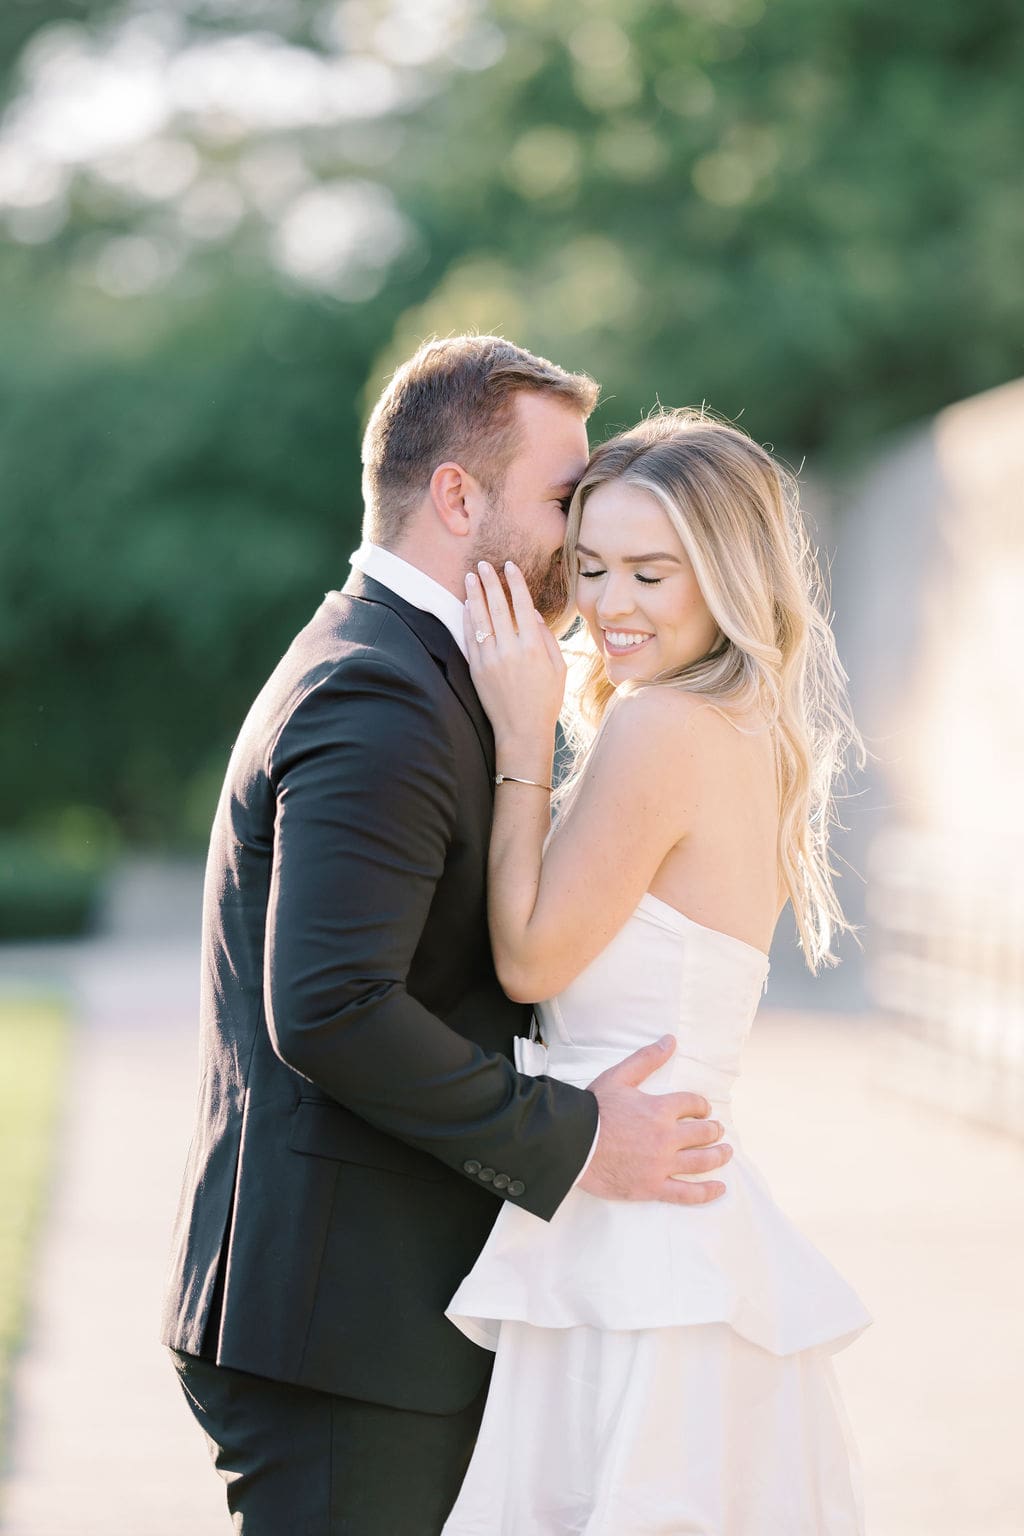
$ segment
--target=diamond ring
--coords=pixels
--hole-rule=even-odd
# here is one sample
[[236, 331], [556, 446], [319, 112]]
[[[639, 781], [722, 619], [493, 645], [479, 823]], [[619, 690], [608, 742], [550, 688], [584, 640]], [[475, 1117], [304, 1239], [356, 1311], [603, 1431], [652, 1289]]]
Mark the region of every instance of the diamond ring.
[[478, 644], [482, 644], [487, 638], [494, 638], [494, 632], [485, 630], [478, 629], [475, 633], [475, 638]]

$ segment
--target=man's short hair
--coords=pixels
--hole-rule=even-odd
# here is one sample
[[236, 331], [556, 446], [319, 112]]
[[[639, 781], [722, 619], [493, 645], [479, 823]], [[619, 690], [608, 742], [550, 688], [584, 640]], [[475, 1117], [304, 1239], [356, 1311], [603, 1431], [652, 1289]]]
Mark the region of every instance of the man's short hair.
[[372, 411], [363, 442], [364, 537], [387, 547], [398, 541], [412, 512], [427, 491], [434, 469], [446, 461], [456, 461], [478, 479], [490, 496], [499, 493], [507, 469], [517, 449], [520, 434], [513, 399], [520, 391], [547, 395], [562, 400], [586, 420], [597, 402], [599, 388], [588, 375], [570, 373], [500, 337], [466, 335], [426, 342], [396, 372]]

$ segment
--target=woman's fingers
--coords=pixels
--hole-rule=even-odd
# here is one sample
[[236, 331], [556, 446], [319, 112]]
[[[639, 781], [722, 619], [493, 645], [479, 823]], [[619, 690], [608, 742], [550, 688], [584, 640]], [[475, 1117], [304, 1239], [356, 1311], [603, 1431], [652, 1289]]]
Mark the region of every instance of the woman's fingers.
[[537, 738], [551, 748], [564, 688], [565, 667], [555, 646], [558, 665], [536, 631], [542, 629], [520, 571], [509, 570], [515, 613], [494, 567], [481, 561], [477, 572], [468, 572], [465, 579], [467, 598], [464, 623], [468, 656], [478, 694], [494, 728], [496, 740]]
[[515, 633], [512, 615], [505, 593], [497, 574], [488, 562], [483, 561], [478, 564], [479, 579], [485, 593], [492, 628], [500, 648], [514, 640]]
[[468, 634], [473, 646], [477, 648], [481, 645], [493, 643], [490, 639], [484, 638], [478, 640], [477, 636], [486, 637], [494, 635], [494, 629], [489, 610], [486, 594], [479, 580], [474, 573], [467, 573], [465, 580], [467, 596], [466, 610], [468, 614]]
[[479, 649], [479, 644], [476, 640], [477, 627], [471, 609], [468, 596], [463, 606], [463, 630], [466, 643], [466, 653], [471, 665], [475, 662]]
[[541, 638], [553, 667], [559, 672], [565, 673], [566, 669], [565, 659], [558, 641], [546, 624], [539, 613], [537, 613], [535, 622]]
[[538, 628], [533, 600], [522, 572], [512, 561], [507, 561], [504, 568], [505, 575], [512, 601], [512, 606], [516, 624], [520, 637], [529, 640], [534, 639], [534, 631]]

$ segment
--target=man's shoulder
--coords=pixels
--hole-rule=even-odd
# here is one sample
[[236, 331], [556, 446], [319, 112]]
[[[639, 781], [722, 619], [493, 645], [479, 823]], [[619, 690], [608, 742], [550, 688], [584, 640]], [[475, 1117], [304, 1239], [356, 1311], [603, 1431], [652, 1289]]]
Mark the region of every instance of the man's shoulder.
[[[329, 593], [309, 624], [297, 635], [277, 670], [284, 670], [296, 690], [294, 702], [314, 690], [343, 695], [359, 691], [367, 682], [380, 684], [386, 690], [387, 679], [392, 678], [397, 695], [411, 689], [437, 701], [445, 690], [445, 672], [438, 664], [446, 648], [447, 634], [440, 639], [421, 625], [410, 623], [407, 616], [392, 606], [343, 591]], [[430, 624], [436, 622], [422, 615]]]
[[459, 707], [447, 681], [445, 663], [453, 642], [444, 626], [430, 615], [410, 612], [345, 592], [329, 593], [315, 616], [295, 640], [253, 707], [257, 711], [262, 701], [277, 724], [275, 740], [324, 731], [399, 729], [402, 720], [419, 731], [436, 732], [448, 706]]
[[293, 640], [252, 703], [236, 740], [234, 758], [248, 763], [250, 771], [260, 765], [268, 773], [276, 751], [285, 736], [317, 734], [349, 703], [372, 696], [378, 706], [418, 700], [424, 710], [436, 710], [445, 690], [444, 675], [412, 631], [391, 608], [341, 592], [328, 593], [318, 610]]
[[444, 625], [430, 614], [420, 612], [400, 599], [369, 597], [360, 592], [342, 591], [329, 592], [307, 625], [297, 635], [283, 661], [295, 660], [312, 671], [358, 659], [393, 666], [400, 670], [422, 672], [427, 676], [437, 672], [436, 662], [445, 658], [453, 642]]

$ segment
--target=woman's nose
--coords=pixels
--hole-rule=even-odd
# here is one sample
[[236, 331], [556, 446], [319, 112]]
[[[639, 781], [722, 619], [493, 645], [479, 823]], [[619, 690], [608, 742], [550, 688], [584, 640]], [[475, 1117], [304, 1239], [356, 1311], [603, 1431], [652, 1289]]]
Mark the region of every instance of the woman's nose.
[[630, 589], [628, 576], [625, 580], [610, 577], [604, 582], [597, 606], [597, 616], [602, 623], [624, 618], [634, 611], [635, 604], [633, 595]]

